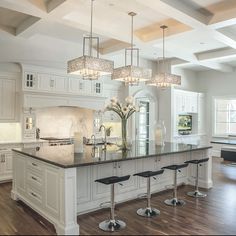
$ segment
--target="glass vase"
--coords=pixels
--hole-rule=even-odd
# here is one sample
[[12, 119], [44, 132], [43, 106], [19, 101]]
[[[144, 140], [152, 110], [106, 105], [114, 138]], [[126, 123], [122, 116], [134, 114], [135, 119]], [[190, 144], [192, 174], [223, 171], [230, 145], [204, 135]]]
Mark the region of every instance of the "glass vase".
[[127, 119], [122, 119], [121, 122], [122, 140], [121, 149], [124, 150], [128, 150], [127, 134]]
[[163, 120], [159, 120], [156, 125], [155, 130], [155, 141], [156, 145], [163, 146], [165, 145], [166, 129], [165, 125]]

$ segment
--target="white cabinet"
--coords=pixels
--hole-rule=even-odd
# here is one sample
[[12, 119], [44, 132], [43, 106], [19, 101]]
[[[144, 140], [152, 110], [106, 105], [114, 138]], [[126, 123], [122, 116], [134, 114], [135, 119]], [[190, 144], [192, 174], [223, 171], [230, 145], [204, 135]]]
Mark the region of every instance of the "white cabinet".
[[100, 96], [104, 95], [103, 94], [103, 83], [101, 82], [96, 81], [92, 81], [91, 86], [92, 84], [92, 86], [91, 90], [93, 95]]
[[0, 121], [12, 121], [16, 120], [16, 80], [14, 79], [0, 79]]
[[68, 85], [67, 87], [68, 82], [66, 77], [54, 75], [39, 73], [38, 76], [38, 87], [40, 91], [49, 92], [57, 92], [66, 93], [68, 90]]
[[5, 149], [5, 150], [0, 151], [0, 181], [4, 181], [11, 180], [12, 178], [12, 154], [11, 150], [9, 150]]
[[91, 95], [91, 81], [87, 80], [85, 80], [78, 78], [69, 78], [69, 93], [81, 95]]
[[176, 113], [176, 114], [187, 113], [197, 113], [198, 111], [198, 93], [186, 91], [178, 90], [174, 90], [174, 105]]

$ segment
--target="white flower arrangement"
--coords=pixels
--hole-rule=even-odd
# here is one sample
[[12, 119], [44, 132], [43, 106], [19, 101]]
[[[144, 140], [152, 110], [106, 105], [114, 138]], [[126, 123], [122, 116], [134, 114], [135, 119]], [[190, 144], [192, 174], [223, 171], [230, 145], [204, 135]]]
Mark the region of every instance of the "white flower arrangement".
[[123, 105], [118, 101], [116, 97], [114, 97], [110, 100], [110, 104], [106, 107], [106, 110], [111, 111], [113, 111], [118, 114], [121, 119], [123, 120], [123, 119], [127, 120], [134, 112], [139, 112], [139, 107], [134, 105], [134, 98], [132, 96], [128, 96], [125, 100], [126, 104]]

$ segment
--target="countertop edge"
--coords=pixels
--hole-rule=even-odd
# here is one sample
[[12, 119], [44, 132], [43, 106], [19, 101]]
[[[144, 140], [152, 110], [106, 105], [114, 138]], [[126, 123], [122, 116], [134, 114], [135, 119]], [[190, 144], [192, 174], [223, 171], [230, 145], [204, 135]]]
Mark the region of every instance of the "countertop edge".
[[146, 156], [132, 157], [116, 160], [110, 160], [99, 162], [87, 163], [81, 164], [63, 165], [49, 160], [38, 157], [22, 151], [16, 149], [12, 149], [12, 151], [31, 157], [37, 160], [42, 161], [49, 164], [62, 168], [66, 169], [71, 168], [77, 167], [90, 166], [102, 164], [112, 163], [116, 162], [133, 160], [146, 158], [150, 158], [160, 156], [164, 156], [173, 154], [189, 152], [194, 151], [203, 150], [212, 148], [212, 146], [203, 146], [205, 147], [200, 147], [195, 149], [189, 150], [184, 150], [180, 151], [163, 153], [159, 154], [148, 155]]

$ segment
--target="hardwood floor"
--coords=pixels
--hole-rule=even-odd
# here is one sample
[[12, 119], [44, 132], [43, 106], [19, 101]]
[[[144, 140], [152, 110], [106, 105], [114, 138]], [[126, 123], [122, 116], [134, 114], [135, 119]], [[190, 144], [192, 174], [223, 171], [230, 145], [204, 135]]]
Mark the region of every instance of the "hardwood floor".
[[[127, 226], [123, 231], [112, 233], [113, 235], [160, 235], [173, 234], [184, 235], [188, 234], [195, 235], [218, 234], [236, 235], [236, 167], [225, 166], [225, 163], [221, 163], [221, 159], [214, 158], [213, 166], [214, 188], [208, 191], [208, 196], [203, 199], [196, 199], [186, 196], [186, 192], [193, 188], [189, 186], [179, 187], [179, 197], [186, 201], [186, 206], [173, 208], [167, 206], [162, 202], [171, 196], [172, 192], [168, 191], [156, 194], [152, 196], [152, 205], [161, 210], [161, 215], [155, 218], [149, 219], [140, 217], [136, 214], [136, 210], [141, 207], [145, 206], [145, 199], [141, 200], [136, 200], [122, 204], [116, 206], [116, 213], [119, 218], [126, 222]], [[53, 226], [37, 214], [22, 203], [16, 203], [10, 199], [11, 183], [0, 184], [0, 235], [4, 234], [7, 235], [11, 234], [24, 235], [48, 235], [56, 234]], [[80, 233], [84, 235], [100, 235], [102, 234], [107, 235], [111, 234], [99, 230], [98, 223], [109, 217], [108, 208], [94, 213], [79, 216], [78, 221], [80, 225]]]

